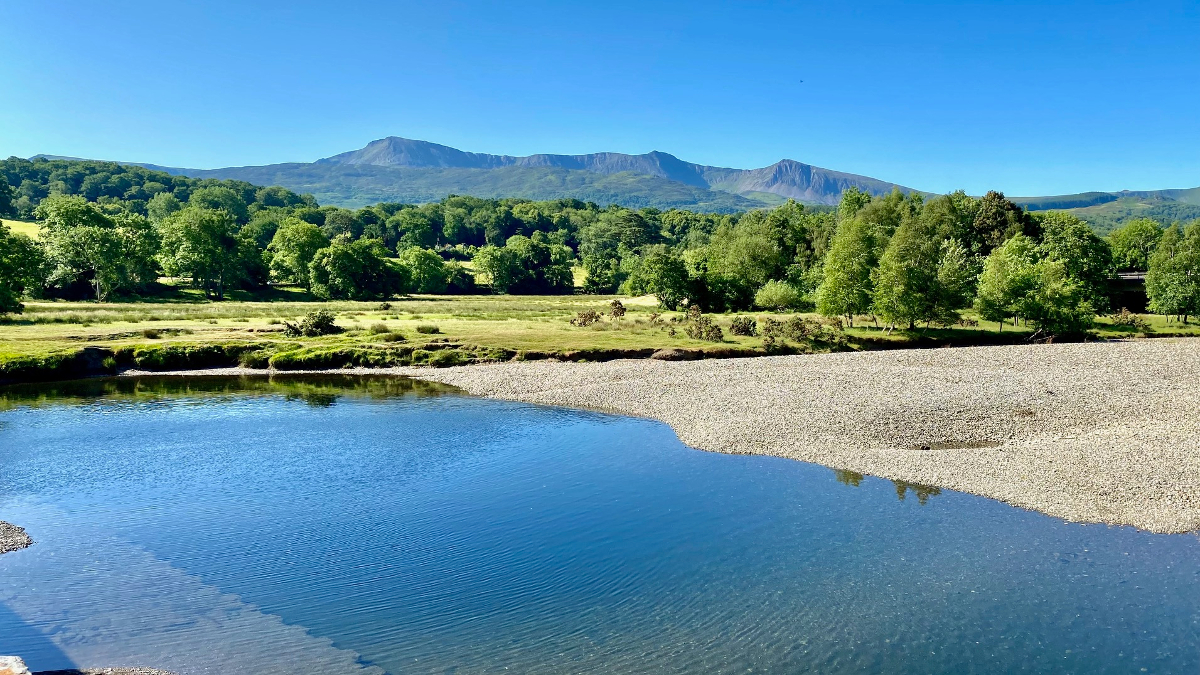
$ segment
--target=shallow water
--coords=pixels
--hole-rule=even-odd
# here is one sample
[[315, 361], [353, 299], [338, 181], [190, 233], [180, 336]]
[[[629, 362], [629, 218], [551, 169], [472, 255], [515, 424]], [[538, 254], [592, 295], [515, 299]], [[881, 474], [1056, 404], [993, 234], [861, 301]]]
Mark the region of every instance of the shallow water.
[[0, 394], [0, 518], [25, 525], [37, 544], [0, 558], [0, 653], [22, 654], [34, 669], [105, 665], [152, 665], [190, 673], [763, 672], [1196, 672], [1200, 667], [1200, 541], [1194, 535], [1152, 535], [1126, 528], [1070, 524], [981, 498], [867, 478], [784, 459], [711, 454], [688, 449], [665, 425], [645, 420], [469, 398], [432, 384], [344, 377], [311, 378], [106, 381], [16, 389]]

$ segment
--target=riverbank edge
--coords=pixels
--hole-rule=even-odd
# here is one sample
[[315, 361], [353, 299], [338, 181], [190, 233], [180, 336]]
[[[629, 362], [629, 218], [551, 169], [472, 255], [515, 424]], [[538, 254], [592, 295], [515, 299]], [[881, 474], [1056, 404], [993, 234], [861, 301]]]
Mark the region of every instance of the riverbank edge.
[[[1025, 498], [1005, 485], [981, 488], [960, 476], [947, 476], [936, 473], [925, 474], [883, 466], [865, 466], [861, 463], [842, 459], [814, 458], [789, 447], [751, 447], [712, 442], [701, 433], [668, 414], [634, 405], [595, 405], [582, 392], [586, 377], [581, 373], [575, 386], [549, 388], [542, 382], [530, 382], [527, 391], [489, 386], [487, 376], [507, 368], [536, 367], [551, 368], [555, 374], [569, 368], [590, 367], [582, 363], [557, 363], [551, 362], [477, 365], [448, 369], [404, 366], [392, 367], [363, 367], [275, 370], [260, 368], [228, 367], [159, 371], [126, 368], [119, 375], [127, 377], [148, 376], [172, 377], [305, 375], [324, 374], [409, 377], [453, 386], [471, 395], [530, 403], [560, 406], [651, 419], [667, 424], [684, 443], [699, 450], [732, 454], [762, 454], [782, 457], [886, 479], [950, 489], [991, 499], [1072, 522], [1093, 523], [1132, 527], [1156, 533], [1182, 533], [1196, 531], [1200, 524], [1194, 517], [1180, 513], [1177, 518], [1134, 514], [1113, 515], [1110, 509], [1073, 506], [1065, 509], [1060, 502], [1050, 504]], [[610, 365], [623, 364], [636, 368], [640, 362], [650, 369], [653, 360], [608, 361]], [[1186, 343], [1190, 346], [1200, 345], [1200, 339], [1182, 338], [1170, 341]], [[1113, 341], [1106, 344], [1136, 344], [1140, 341]], [[1026, 345], [1024, 349], [1045, 349], [1054, 347]], [[931, 356], [946, 350], [925, 350]], [[915, 350], [899, 350], [893, 354], [910, 353]], [[700, 366], [704, 364], [670, 364], [681, 366]], [[879, 352], [876, 357], [889, 357]], [[858, 354], [842, 354], [854, 358]], [[1065, 435], [1061, 440], [1074, 439]]]
[[[243, 367], [259, 370], [288, 371], [335, 370], [349, 368], [449, 367], [518, 361], [602, 362], [629, 359], [680, 361], [798, 355], [848, 351], [886, 351], [958, 347], [980, 347], [1029, 344], [1029, 335], [998, 332], [975, 335], [967, 339], [915, 335], [900, 340], [844, 334], [844, 339], [834, 343], [777, 341], [770, 349], [718, 343], [695, 347], [660, 347], [592, 348], [540, 350], [482, 346], [437, 337], [424, 343], [340, 344], [262, 339], [186, 342], [159, 340], [112, 347], [94, 344], [42, 353], [0, 353], [0, 385], [60, 381], [114, 375], [128, 369], [167, 372]], [[1088, 341], [1106, 342], [1128, 340], [1200, 337], [1185, 333], [1157, 332], [1118, 338], [1088, 336]]]

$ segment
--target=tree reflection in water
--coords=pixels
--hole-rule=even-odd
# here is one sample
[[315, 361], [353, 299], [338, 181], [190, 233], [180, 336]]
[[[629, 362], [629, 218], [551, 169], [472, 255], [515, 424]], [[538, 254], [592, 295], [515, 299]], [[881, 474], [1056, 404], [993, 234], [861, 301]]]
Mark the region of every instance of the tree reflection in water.
[[[930, 497], [940, 495], [940, 488], [897, 480], [891, 480], [895, 486], [898, 501], [904, 502], [910, 490], [915, 495], [920, 505], [925, 505]], [[853, 487], [859, 487], [864, 478], [863, 474], [854, 471], [839, 469], [834, 469], [835, 477], [838, 482]]]

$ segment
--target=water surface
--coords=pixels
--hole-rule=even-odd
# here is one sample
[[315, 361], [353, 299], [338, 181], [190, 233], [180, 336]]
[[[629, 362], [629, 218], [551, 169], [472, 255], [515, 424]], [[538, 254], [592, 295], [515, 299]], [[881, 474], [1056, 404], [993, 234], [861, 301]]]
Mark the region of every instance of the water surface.
[[584, 673], [883, 672], [896, 673], [1031, 672], [1196, 672], [1200, 667], [1200, 542], [1194, 535], [1153, 535], [1126, 528], [1072, 524], [977, 497], [863, 477], [789, 460], [705, 453], [684, 447], [666, 426], [652, 421], [470, 398], [446, 388], [402, 379], [327, 378], [114, 380], [7, 389], [0, 400], [0, 517], [26, 526], [37, 544], [0, 558], [0, 653], [22, 654], [35, 669], [105, 665], [152, 665], [190, 673]]

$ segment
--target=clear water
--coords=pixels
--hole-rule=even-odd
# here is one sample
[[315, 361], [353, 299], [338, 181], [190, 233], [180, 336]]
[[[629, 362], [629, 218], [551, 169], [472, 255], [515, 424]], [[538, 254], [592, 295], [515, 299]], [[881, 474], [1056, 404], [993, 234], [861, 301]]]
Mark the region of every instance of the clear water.
[[313, 379], [100, 382], [8, 390], [0, 399], [0, 518], [25, 525], [37, 544], [0, 558], [0, 653], [23, 654], [35, 670], [75, 666], [150, 665], [191, 673], [801, 673], [1197, 672], [1200, 667], [1200, 542], [1195, 535], [1159, 536], [1122, 528], [1071, 524], [973, 496], [900, 485], [782, 459], [712, 454], [686, 448], [666, 426], [651, 421], [477, 399], [406, 380]]

